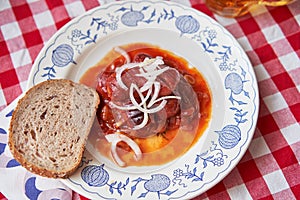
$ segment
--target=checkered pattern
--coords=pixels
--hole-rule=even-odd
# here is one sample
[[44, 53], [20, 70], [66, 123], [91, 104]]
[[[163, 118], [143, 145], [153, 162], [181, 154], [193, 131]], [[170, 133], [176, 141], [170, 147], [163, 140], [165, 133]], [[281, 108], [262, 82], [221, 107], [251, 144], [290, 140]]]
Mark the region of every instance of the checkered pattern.
[[[252, 63], [257, 77], [260, 94], [260, 111], [255, 134], [247, 152], [239, 163], [225, 179], [203, 194], [193, 200], [208, 199], [300, 199], [300, 128], [299, 124], [300, 118], [300, 27], [300, 0], [286, 6], [273, 8], [261, 6], [254, 10], [248, 15], [234, 19], [227, 19], [214, 15], [207, 9], [202, 0], [177, 0], [177, 2], [193, 7], [213, 17], [234, 35], [248, 55]], [[30, 0], [16, 1], [0, 0], [0, 111], [4, 108], [25, 90], [28, 77], [33, 63], [38, 53], [50, 37], [61, 27], [73, 18], [92, 8], [111, 1], [92, 0], [84, 1], [70, 0], [42, 1]], [[73, 199], [87, 199], [74, 192]], [[5, 199], [1, 193], [0, 199]]]

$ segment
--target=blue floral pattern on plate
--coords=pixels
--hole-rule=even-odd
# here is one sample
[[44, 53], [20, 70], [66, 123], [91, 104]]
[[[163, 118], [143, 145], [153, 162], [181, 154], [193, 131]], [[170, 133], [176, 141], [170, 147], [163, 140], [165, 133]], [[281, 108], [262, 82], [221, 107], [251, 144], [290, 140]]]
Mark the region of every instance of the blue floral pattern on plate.
[[[15, 173], [18, 171], [18, 175], [22, 175], [22, 179], [19, 179], [20, 183], [18, 184], [23, 184], [23, 191], [19, 191], [26, 197], [31, 200], [44, 199], [49, 196], [50, 193], [53, 199], [61, 199], [61, 197], [68, 198], [70, 197], [70, 191], [66, 191], [69, 189], [57, 180], [51, 179], [46, 183], [51, 186], [56, 185], [57, 188], [53, 188], [45, 189], [43, 182], [36, 183], [40, 180], [45, 179], [45, 178], [40, 177], [29, 172], [23, 173], [23, 168], [13, 157], [11, 153], [7, 144], [9, 131], [9, 125], [14, 109], [13, 109], [17, 104], [17, 100], [13, 101], [10, 105], [0, 112], [0, 166], [5, 172], [5, 168], [14, 168], [13, 171], [9, 172], [10, 170], [6, 171], [8, 174]], [[7, 175], [5, 180], [1, 181], [6, 181], [10, 184], [16, 181], [16, 177], [11, 180], [9, 180]], [[62, 184], [64, 188], [60, 187]]]
[[[221, 80], [224, 105], [223, 121], [213, 127], [209, 127], [205, 137], [203, 136], [204, 143], [192, 149], [178, 161], [163, 167], [141, 173], [125, 173], [118, 169], [114, 169], [105, 162], [98, 161], [90, 152], [86, 151], [78, 172], [63, 183], [93, 199], [183, 199], [190, 198], [207, 190], [223, 178], [237, 163], [247, 148], [253, 134], [257, 117], [258, 99], [258, 94], [255, 76], [248, 58], [233, 37], [220, 25], [202, 13], [175, 3], [143, 1], [139, 2], [129, 1], [109, 4], [96, 8], [73, 20], [56, 34], [52, 38], [42, 51], [38, 57], [30, 77], [29, 87], [47, 79], [60, 78], [69, 78], [68, 75], [72, 70], [76, 70], [82, 61], [82, 57], [111, 35], [118, 34], [126, 35], [126, 31], [132, 31], [141, 29], [154, 28], [173, 32], [178, 35], [178, 40], [188, 39], [198, 46], [206, 57], [209, 57], [214, 66], [217, 78]], [[7, 132], [0, 129], [0, 133]]]
[[[5, 151], [8, 151], [5, 149], [8, 149], [8, 145], [6, 143], [7, 140], [3, 141], [0, 140], [0, 158], [1, 156], [3, 160], [6, 160], [6, 162], [4, 162], [0, 163], [1, 168], [2, 167], [9, 168], [20, 166], [20, 164], [13, 158], [8, 157], [10, 156], [5, 155]], [[12, 110], [4, 114], [2, 122], [3, 121], [9, 121], [11, 118], [13, 112], [13, 108]], [[0, 134], [2, 134], [5, 136], [1, 138], [8, 138], [8, 128], [4, 128], [0, 127]]]

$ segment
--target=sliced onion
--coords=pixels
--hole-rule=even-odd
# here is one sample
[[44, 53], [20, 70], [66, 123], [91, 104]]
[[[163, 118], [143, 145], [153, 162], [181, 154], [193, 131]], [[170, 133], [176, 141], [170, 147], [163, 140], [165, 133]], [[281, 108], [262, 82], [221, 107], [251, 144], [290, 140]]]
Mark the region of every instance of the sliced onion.
[[148, 90], [148, 91], [145, 97], [144, 96], [140, 104], [138, 105], [142, 105], [145, 104], [148, 99], [150, 98], [152, 92], [152, 88], [151, 86]]
[[[134, 105], [128, 105], [122, 106], [118, 105], [111, 101], [110, 103], [109, 101], [109, 105], [112, 107], [122, 110], [135, 110], [138, 108]], [[152, 88], [150, 88], [147, 93], [145, 98], [143, 99], [139, 105], [140, 106], [146, 103], [146, 102], [149, 98], [152, 92]]]
[[155, 83], [155, 79], [156, 77], [151, 78], [153, 77], [149, 78], [147, 78], [148, 80], [147, 81], [140, 89], [141, 92], [144, 92], [150, 89], [150, 87], [151, 89], [154, 83]]
[[125, 135], [119, 133], [115, 133], [113, 134], [109, 134], [104, 137], [108, 140], [107, 141], [111, 143], [111, 152], [114, 160], [118, 165], [122, 167], [126, 165], [126, 164], [119, 156], [117, 152], [117, 143], [121, 142], [122, 141], [129, 145], [129, 146], [133, 151], [135, 155], [134, 156], [136, 160], [140, 160], [142, 156], [142, 153], [138, 145], [130, 138]]
[[140, 75], [135, 75], [138, 76], [145, 76], [142, 74], [146, 74], [147, 76], [148, 77], [144, 77], [148, 79], [152, 77], [154, 78], [153, 81], [155, 80], [157, 75], [149, 76], [149, 73], [148, 76], [147, 73], [149, 72], [151, 73], [160, 69], [162, 69], [158, 66], [163, 64], [164, 64], [164, 63], [161, 57], [156, 57], [155, 59], [151, 58], [153, 59], [146, 59], [141, 63], [140, 64]]
[[[111, 153], [114, 160], [119, 166], [124, 167], [126, 164], [119, 156], [117, 152], [117, 142], [112, 142], [111, 147]], [[110, 133], [109, 135], [111, 135]]]
[[123, 49], [119, 47], [115, 47], [114, 50], [115, 51], [119, 53], [126, 59], [126, 63], [130, 63], [131, 61], [129, 56], [127, 52]]
[[[182, 99], [177, 96], [166, 96], [159, 98], [158, 97], [161, 87], [160, 83], [156, 81], [157, 76], [172, 68], [167, 66], [162, 68], [158, 65], [165, 64], [161, 57], [157, 57], [154, 59], [150, 59], [146, 58], [142, 63], [128, 63], [116, 69], [116, 78], [117, 82], [122, 89], [128, 90], [127, 86], [123, 83], [122, 78], [122, 74], [126, 69], [130, 69], [135, 67], [139, 67], [140, 74], [135, 74], [135, 76], [146, 78], [147, 82], [140, 88], [134, 83], [131, 83], [129, 90], [129, 94], [130, 100], [133, 105], [129, 105], [121, 106], [117, 105], [110, 101], [110, 105], [121, 110], [134, 110], [136, 109], [144, 113], [144, 117], [142, 122], [134, 127], [134, 131], [143, 128], [147, 123], [149, 118], [148, 114], [154, 113], [158, 112], [164, 108], [167, 103], [166, 99]], [[137, 93], [141, 101], [142, 102], [138, 103], [134, 96], [135, 90]], [[152, 107], [155, 103], [161, 102], [158, 106]], [[116, 51], [122, 53], [122, 49], [116, 49]], [[148, 91], [145, 97], [143, 94], [144, 91]], [[154, 91], [152, 97], [151, 96], [154, 87]], [[147, 101], [151, 98], [147, 106]]]
[[145, 77], [146, 79], [151, 77], [155, 77], [156, 79], [156, 77], [169, 69], [169, 67], [165, 67], [161, 69], [158, 69], [150, 71], [150, 70], [146, 72], [143, 72], [139, 74], [136, 74], [136, 76], [138, 76]]
[[[176, 99], [180, 100], [182, 98], [179, 96], [162, 96], [164, 97], [160, 97], [160, 98], [155, 100], [154, 102], [153, 100], [153, 104], [154, 104], [160, 101], [165, 101], [167, 99]], [[151, 104], [150, 106], [152, 106]]]
[[155, 82], [153, 83], [154, 87], [154, 92], [150, 101], [147, 106], [149, 109], [154, 103], [154, 102], [157, 98], [159, 94], [160, 90], [160, 84], [159, 82]]
[[120, 106], [116, 104], [113, 102], [109, 102], [109, 105], [112, 107], [122, 110], [135, 110], [136, 108], [136, 106], [132, 105], [130, 105]]
[[127, 69], [130, 69], [138, 66], [138, 63], [127, 63], [129, 64], [124, 64], [123, 66], [116, 68], [116, 80], [120, 87], [126, 90], [128, 89], [126, 85], [123, 82], [121, 77], [123, 72]]
[[142, 62], [140, 66], [143, 67], [147, 68], [148, 67], [158, 67], [156, 66], [164, 64], [164, 62], [162, 58], [163, 57], [157, 56], [158, 57], [154, 58], [148, 59], [150, 58], [145, 58], [143, 62]]
[[147, 125], [149, 118], [148, 114], [146, 112], [142, 113], [144, 114], [143, 117], [143, 121], [139, 124], [134, 126], [133, 129], [133, 130], [137, 130], [141, 129]]
[[136, 108], [142, 112], [147, 113], [155, 113], [159, 111], [166, 105], [167, 101], [162, 101], [160, 105], [155, 107], [156, 108], [147, 109], [147, 105], [145, 104], [141, 106], [136, 100], [134, 96], [134, 90], [132, 89], [135, 89], [139, 95], [142, 101], [144, 100], [144, 96], [143, 95], [139, 89], [136, 84], [131, 84], [130, 91], [129, 90], [130, 94], [129, 92], [130, 99], [132, 103]]

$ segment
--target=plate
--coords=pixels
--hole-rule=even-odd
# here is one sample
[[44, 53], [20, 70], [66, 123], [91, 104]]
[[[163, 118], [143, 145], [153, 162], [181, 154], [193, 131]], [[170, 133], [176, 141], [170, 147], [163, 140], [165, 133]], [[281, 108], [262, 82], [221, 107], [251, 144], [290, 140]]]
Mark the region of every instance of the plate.
[[196, 66], [207, 81], [210, 87], [213, 99], [212, 118], [209, 125], [201, 138], [184, 155], [169, 163], [161, 166], [121, 168], [100, 157], [89, 142], [78, 171], [68, 179], [62, 181], [73, 190], [91, 199], [186, 199], [194, 197], [204, 192], [222, 180], [237, 164], [245, 152], [251, 140], [256, 124], [258, 113], [258, 91], [256, 79], [251, 65], [245, 53], [233, 36], [219, 24], [203, 13], [176, 3], [167, 2], [135, 1], [122, 1], [100, 6], [74, 19], [58, 31], [49, 41], [42, 50], [37, 58], [30, 75], [28, 83], [28, 88], [40, 82], [50, 79], [63, 78], [78, 81], [88, 68], [95, 65], [106, 53], [116, 46], [138, 42], [149, 43], [170, 51], [186, 59], [192, 66]]

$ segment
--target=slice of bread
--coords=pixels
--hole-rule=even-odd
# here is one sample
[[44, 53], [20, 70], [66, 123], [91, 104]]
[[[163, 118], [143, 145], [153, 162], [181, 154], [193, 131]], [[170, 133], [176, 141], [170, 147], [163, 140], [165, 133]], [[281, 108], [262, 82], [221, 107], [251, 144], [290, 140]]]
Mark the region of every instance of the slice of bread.
[[9, 130], [9, 139], [8, 143], [11, 151], [16, 160], [29, 171], [42, 176], [53, 178], [66, 178], [74, 172], [80, 164], [87, 138], [95, 118], [97, 108], [100, 101], [99, 96], [95, 90], [84, 85], [63, 79], [51, 80], [43, 82], [31, 88], [19, 102], [13, 113]]

